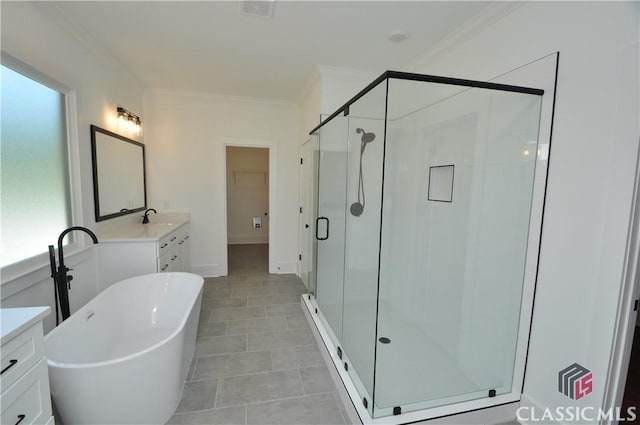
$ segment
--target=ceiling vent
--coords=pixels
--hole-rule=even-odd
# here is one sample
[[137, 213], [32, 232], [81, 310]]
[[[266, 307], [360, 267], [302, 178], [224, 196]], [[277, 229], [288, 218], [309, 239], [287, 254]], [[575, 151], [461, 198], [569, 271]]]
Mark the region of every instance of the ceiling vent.
[[241, 14], [249, 16], [264, 18], [268, 19], [273, 17], [274, 10], [275, 4], [275, 0], [242, 0], [240, 3], [241, 10]]

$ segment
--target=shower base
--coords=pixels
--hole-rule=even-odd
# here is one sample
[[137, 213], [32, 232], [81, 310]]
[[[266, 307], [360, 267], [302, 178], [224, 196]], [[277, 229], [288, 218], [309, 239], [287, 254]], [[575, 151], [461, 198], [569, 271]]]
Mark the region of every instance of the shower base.
[[[443, 400], [410, 404], [402, 403], [403, 410], [412, 410], [395, 416], [391, 407], [376, 409], [378, 417], [372, 417], [362, 402], [362, 397], [348, 372], [344, 371], [343, 360], [337, 356], [337, 349], [318, 314], [315, 299], [305, 293], [301, 299], [303, 310], [317, 341], [323, 352], [324, 358], [345, 403], [350, 423], [377, 424], [400, 424], [422, 422], [444, 424], [444, 423], [471, 424], [484, 423], [488, 424], [506, 422], [514, 419], [520, 398], [519, 394], [502, 394], [490, 399], [484, 398], [468, 401], [456, 400], [456, 396], [447, 398], [448, 405], [441, 405]], [[412, 389], [405, 383], [399, 381], [391, 393], [386, 394], [382, 391], [375, 396], [386, 405], [400, 404], [397, 400], [411, 400]], [[441, 385], [446, 382], [452, 385], [452, 390], [455, 390], [455, 383], [469, 379], [461, 371], [450, 368], [443, 373], [444, 368], [439, 368], [439, 377], [431, 375], [431, 382], [437, 381]], [[416, 365], [400, 365], [404, 368], [411, 367], [418, 374], [430, 375], [427, 367]], [[406, 337], [412, 339], [412, 333], [408, 330]], [[445, 354], [439, 354], [446, 365]], [[432, 347], [429, 356], [435, 355]]]

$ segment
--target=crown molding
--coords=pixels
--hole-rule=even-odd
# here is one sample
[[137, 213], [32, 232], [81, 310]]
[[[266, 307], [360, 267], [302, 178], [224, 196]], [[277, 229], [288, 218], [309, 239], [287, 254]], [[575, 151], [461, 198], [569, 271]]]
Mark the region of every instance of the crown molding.
[[321, 76], [318, 65], [317, 67], [316, 65], [307, 78], [301, 89], [299, 90], [297, 98], [297, 105], [303, 105], [306, 100], [311, 93], [320, 82], [321, 84]]
[[513, 1], [496, 1], [492, 3], [484, 9], [478, 14], [469, 19], [455, 30], [440, 40], [422, 56], [412, 62], [404, 68], [405, 71], [414, 72], [420, 72], [427, 67], [429, 63], [444, 55], [469, 39], [493, 25], [525, 4], [526, 0], [515, 0]]
[[350, 79], [370, 81], [380, 76], [385, 70], [378, 72], [355, 69], [336, 67], [332, 66], [318, 65], [318, 71], [322, 79], [323, 78]]
[[122, 62], [107, 48], [94, 37], [83, 27], [66, 16], [55, 2], [41, 1], [43, 2], [34, 2], [35, 8], [52, 20], [52, 22], [77, 41], [85, 48], [95, 56], [126, 73], [144, 90], [145, 85], [142, 79], [132, 70]]

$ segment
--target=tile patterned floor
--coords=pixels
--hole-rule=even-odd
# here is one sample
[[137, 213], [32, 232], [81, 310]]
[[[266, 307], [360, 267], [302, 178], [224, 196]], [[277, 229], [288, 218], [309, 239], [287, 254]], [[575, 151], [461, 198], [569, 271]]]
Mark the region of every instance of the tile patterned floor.
[[191, 366], [179, 405], [169, 424], [344, 424], [346, 416], [332, 380], [300, 306], [300, 294], [306, 292], [303, 283], [294, 275], [272, 275], [268, 273], [268, 245], [230, 245], [229, 250], [229, 276], [205, 279], [200, 325], [195, 356]]

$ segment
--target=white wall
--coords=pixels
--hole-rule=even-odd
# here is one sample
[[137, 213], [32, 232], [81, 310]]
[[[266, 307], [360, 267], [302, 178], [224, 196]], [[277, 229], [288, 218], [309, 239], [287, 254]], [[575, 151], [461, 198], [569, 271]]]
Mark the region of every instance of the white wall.
[[149, 205], [161, 211], [191, 211], [191, 264], [193, 272], [208, 276], [226, 275], [227, 271], [226, 223], [224, 219], [226, 206], [224, 165], [225, 143], [236, 144], [267, 142], [273, 144], [272, 155], [276, 155], [277, 165], [275, 205], [271, 205], [270, 227], [275, 231], [271, 249], [275, 256], [276, 271], [283, 273], [295, 272], [298, 254], [297, 211], [298, 190], [297, 175], [299, 148], [299, 111], [295, 104], [248, 99], [210, 96], [194, 94], [152, 91], [145, 94], [145, 116], [149, 126], [145, 133], [148, 167]]
[[320, 123], [320, 119], [322, 112], [322, 80], [319, 72], [314, 72], [311, 77], [306, 86], [299, 101], [301, 121], [299, 143], [303, 144], [310, 139], [309, 132]]
[[[301, 125], [299, 142], [301, 145], [310, 140], [309, 132], [319, 124], [321, 120], [331, 114], [364, 88], [377, 77], [377, 74], [355, 70], [323, 66], [319, 66], [312, 75], [302, 93], [299, 103], [300, 107]], [[312, 252], [313, 246], [307, 239], [301, 238], [299, 242], [299, 250], [303, 258], [298, 275], [308, 284], [309, 277], [308, 273], [312, 268], [316, 252]], [[314, 221], [316, 207], [314, 203], [307, 202], [312, 209], [307, 211], [306, 216], [301, 216], [298, 225], [301, 232], [306, 230], [302, 227], [307, 223], [311, 224], [307, 234], [312, 238], [315, 236]], [[304, 205], [304, 200], [312, 198], [312, 187], [314, 178], [300, 181], [299, 195], [300, 203]], [[306, 157], [307, 163], [311, 170], [315, 170], [316, 165], [309, 164], [313, 157], [313, 148], [308, 149], [305, 156], [301, 147], [301, 157]]]
[[324, 66], [318, 66], [322, 81], [321, 102], [321, 114], [331, 114], [343, 105], [385, 71], [380, 69], [380, 72], [371, 72]]
[[[116, 106], [121, 105], [135, 112], [142, 112], [142, 86], [134, 77], [88, 41], [80, 38], [48, 7], [26, 2], [2, 2], [1, 28], [2, 50], [14, 57], [75, 91], [77, 106], [77, 127], [69, 129], [71, 133], [77, 134], [77, 146], [79, 157], [76, 183], [80, 185], [81, 201], [73, 224], [96, 229], [94, 216], [90, 137], [90, 123], [115, 131]], [[50, 305], [54, 311], [53, 286], [47, 258], [36, 262], [29, 272], [9, 276], [3, 269], [2, 280], [2, 307]], [[72, 312], [97, 294], [97, 279], [94, 247], [88, 250], [69, 257], [66, 261], [73, 269], [74, 278], [70, 295]], [[55, 322], [53, 315], [45, 321], [45, 331], [50, 330]]]
[[[541, 407], [602, 405], [618, 301], [628, 228], [638, 146], [638, 107], [637, 72], [623, 72], [633, 66], [637, 70], [637, 51], [639, 3], [568, 2], [564, 3], [530, 2], [523, 5], [485, 30], [460, 39], [458, 43], [417, 63], [411, 71], [482, 80], [490, 79], [556, 51], [560, 52], [556, 109], [536, 297], [524, 393], [525, 399]], [[557, 372], [576, 361], [594, 373], [594, 392], [575, 403], [557, 391]]]
[[[269, 217], [265, 213], [269, 211], [269, 150], [265, 148], [254, 148], [226, 146], [227, 223], [227, 236], [228, 244], [243, 244], [268, 243]], [[252, 219], [255, 217], [262, 218], [261, 228], [253, 228]]]

